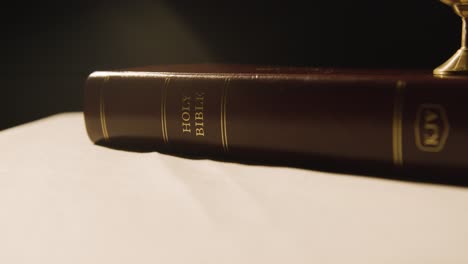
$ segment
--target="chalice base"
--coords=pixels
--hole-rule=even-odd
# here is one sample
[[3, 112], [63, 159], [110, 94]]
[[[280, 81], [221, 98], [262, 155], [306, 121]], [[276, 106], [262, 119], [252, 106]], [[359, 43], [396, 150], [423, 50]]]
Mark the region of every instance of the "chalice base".
[[452, 57], [443, 64], [436, 68], [433, 72], [434, 75], [440, 75], [444, 76], [451, 75], [468, 75], [468, 48], [460, 48]]

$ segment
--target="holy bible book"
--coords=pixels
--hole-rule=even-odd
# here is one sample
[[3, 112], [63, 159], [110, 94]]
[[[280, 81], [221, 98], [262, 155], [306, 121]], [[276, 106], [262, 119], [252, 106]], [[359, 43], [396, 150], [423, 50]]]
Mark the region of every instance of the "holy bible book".
[[147, 67], [118, 71], [100, 71], [92, 73], [86, 81], [84, 112], [87, 131], [91, 140], [97, 144], [124, 149], [143, 151], [157, 151], [173, 154], [216, 159], [220, 158], [285, 163], [319, 164], [361, 166], [388, 169], [420, 169], [439, 170], [454, 169], [464, 171], [468, 169], [468, 111], [466, 101], [468, 97], [468, 78], [435, 78], [429, 72], [403, 71], [260, 67], [219, 65], [176, 65]]

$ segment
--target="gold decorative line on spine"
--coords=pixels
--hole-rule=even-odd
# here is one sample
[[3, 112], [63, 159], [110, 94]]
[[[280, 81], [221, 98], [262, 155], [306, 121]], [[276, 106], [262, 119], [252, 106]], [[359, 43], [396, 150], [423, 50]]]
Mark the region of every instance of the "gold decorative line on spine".
[[170, 78], [166, 78], [162, 89], [161, 100], [161, 123], [163, 139], [164, 143], [168, 143], [167, 123], [166, 107], [167, 99], [167, 88], [169, 84]]
[[105, 141], [108, 141], [109, 139], [109, 135], [107, 126], [105, 110], [104, 95], [104, 86], [108, 81], [110, 77], [109, 76], [105, 76], [103, 82], [101, 86], [99, 99], [100, 103], [100, 117], [101, 127], [103, 135]]
[[398, 81], [396, 84], [396, 89], [394, 102], [393, 117], [393, 157], [394, 165], [399, 166], [399, 167], [403, 165], [403, 155], [402, 132], [402, 126], [403, 104], [403, 91], [407, 84], [403, 81]]
[[227, 127], [226, 112], [227, 94], [227, 90], [230, 80], [229, 78], [225, 79], [224, 85], [222, 93], [221, 106], [221, 123], [220, 121], [221, 127], [221, 137], [223, 149], [226, 152], [230, 151], [229, 150], [228, 140], [227, 133]]

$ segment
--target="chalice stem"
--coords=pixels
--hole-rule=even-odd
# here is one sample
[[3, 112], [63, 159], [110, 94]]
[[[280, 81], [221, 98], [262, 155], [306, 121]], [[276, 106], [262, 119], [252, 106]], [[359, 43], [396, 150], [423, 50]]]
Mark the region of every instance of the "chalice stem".
[[468, 42], [467, 44], [468, 39], [467, 38], [468, 22], [467, 20], [468, 18], [462, 17], [462, 24], [461, 47], [462, 49], [466, 49], [468, 46]]
[[451, 0], [446, 3], [453, 4], [454, 11], [461, 17], [462, 21], [461, 42], [461, 46], [455, 54], [451, 57], [443, 64], [436, 68], [433, 72], [434, 74], [439, 76], [460, 75], [468, 75], [468, 3], [463, 2], [463, 4], [454, 4], [457, 2], [451, 2]]

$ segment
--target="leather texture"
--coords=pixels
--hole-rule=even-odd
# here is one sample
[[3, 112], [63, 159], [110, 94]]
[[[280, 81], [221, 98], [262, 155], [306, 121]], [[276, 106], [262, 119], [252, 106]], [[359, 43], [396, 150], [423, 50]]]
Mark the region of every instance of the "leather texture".
[[[432, 76], [430, 72], [387, 70], [298, 68], [228, 65], [181, 65], [153, 66], [105, 72], [96, 72], [90, 75], [85, 86], [85, 117], [88, 134], [93, 142], [118, 148], [137, 149], [212, 158], [218, 157], [273, 162], [291, 161], [306, 164], [350, 164], [354, 166], [372, 166], [389, 169], [395, 168], [466, 169], [468, 162], [465, 154], [468, 146], [467, 110], [464, 99], [468, 97], [468, 79], [460, 78], [441, 79]], [[104, 130], [109, 134], [106, 140]], [[204, 135], [196, 134], [196, 129]]]

